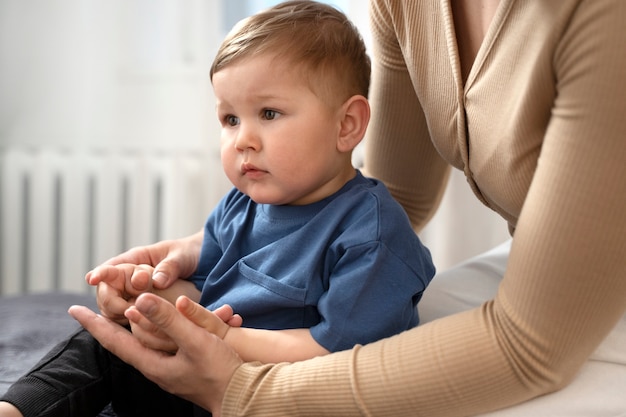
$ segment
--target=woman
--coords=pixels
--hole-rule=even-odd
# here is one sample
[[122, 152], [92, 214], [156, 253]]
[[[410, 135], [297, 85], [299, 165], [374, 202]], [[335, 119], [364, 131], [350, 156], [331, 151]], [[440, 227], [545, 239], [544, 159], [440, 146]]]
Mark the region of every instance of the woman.
[[[495, 296], [478, 307], [442, 318], [381, 342], [300, 363], [261, 366], [244, 364], [208, 333], [189, 341], [194, 324], [151, 295], [139, 299], [137, 310], [180, 343], [178, 355], [168, 358], [133, 343], [124, 347], [114, 342], [133, 339], [116, 327], [80, 308], [71, 311], [101, 342], [163, 386], [213, 411], [215, 415], [408, 415], [449, 416], [474, 415], [508, 407], [560, 389], [574, 381], [584, 405], [596, 412], [607, 400], [619, 409], [620, 394], [601, 399], [590, 394], [594, 384], [583, 366], [605, 338], [599, 354], [615, 364], [611, 375], [624, 375], [623, 349], [612, 349], [611, 340], [624, 340], [626, 301], [626, 101], [626, 30], [626, 3], [621, 0], [522, 1], [508, 0], [396, 1], [372, 0], [370, 8], [374, 42], [372, 99], [373, 119], [368, 134], [365, 171], [384, 181], [409, 214], [418, 232], [437, 208], [451, 166], [463, 170], [476, 196], [508, 221], [513, 238], [509, 256], [486, 256], [503, 270]], [[163, 277], [187, 276], [195, 269], [197, 237], [131, 251], [110, 261], [159, 262]], [[567, 404], [556, 395], [511, 408], [508, 414], [568, 415]], [[472, 277], [461, 267], [436, 278], [423, 303], [432, 303], [437, 293]], [[166, 363], [167, 372], [150, 367], [155, 363]], [[177, 379], [172, 368], [189, 369]], [[194, 380], [188, 374], [197, 363]]]

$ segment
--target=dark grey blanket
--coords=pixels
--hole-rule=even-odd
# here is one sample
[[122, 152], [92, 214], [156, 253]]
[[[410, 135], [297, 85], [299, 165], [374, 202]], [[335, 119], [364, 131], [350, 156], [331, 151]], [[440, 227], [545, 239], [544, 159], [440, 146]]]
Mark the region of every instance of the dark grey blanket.
[[[80, 326], [67, 312], [68, 308], [73, 304], [85, 305], [97, 311], [97, 307], [94, 296], [88, 295], [61, 293], [47, 293], [9, 297], [0, 297], [0, 396], [5, 393], [11, 384], [32, 367], [55, 345], [71, 335]], [[108, 406], [102, 413], [101, 417], [115, 416]]]
[[51, 293], [8, 297], [0, 298], [0, 394], [5, 393], [10, 384], [31, 368], [46, 353], [56, 344], [66, 338], [78, 328], [79, 324], [68, 315], [67, 310], [72, 304], [79, 304], [86, 305], [93, 309], [97, 309], [94, 296], [90, 295]]

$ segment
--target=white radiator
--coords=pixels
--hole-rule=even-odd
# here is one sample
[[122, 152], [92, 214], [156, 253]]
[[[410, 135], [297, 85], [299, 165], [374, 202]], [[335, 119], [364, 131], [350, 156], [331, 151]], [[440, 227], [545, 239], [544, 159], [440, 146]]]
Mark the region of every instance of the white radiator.
[[83, 278], [86, 272], [110, 257], [134, 246], [187, 235], [200, 229], [208, 213], [228, 187], [224, 180], [218, 157], [204, 154], [165, 154], [147, 155], [143, 154], [8, 150], [0, 153], [0, 295], [49, 291], [85, 292], [90, 290]]

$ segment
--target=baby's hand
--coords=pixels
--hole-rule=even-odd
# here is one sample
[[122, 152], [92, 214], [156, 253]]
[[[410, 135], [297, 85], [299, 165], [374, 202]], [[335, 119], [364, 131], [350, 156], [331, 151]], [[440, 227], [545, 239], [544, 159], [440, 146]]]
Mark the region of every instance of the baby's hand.
[[151, 278], [154, 267], [147, 265], [120, 264], [118, 265], [102, 265], [89, 272], [85, 278], [88, 284], [97, 286], [96, 298], [99, 309], [104, 316], [121, 324], [129, 323], [123, 313], [132, 305], [137, 296], [143, 293], [152, 291], [152, 282]]

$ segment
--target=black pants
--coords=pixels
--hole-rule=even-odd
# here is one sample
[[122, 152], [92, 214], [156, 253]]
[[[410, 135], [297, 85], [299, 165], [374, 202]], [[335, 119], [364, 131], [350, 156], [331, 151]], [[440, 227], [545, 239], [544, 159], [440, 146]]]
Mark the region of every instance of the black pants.
[[150, 381], [139, 372], [102, 347], [87, 331], [82, 329], [53, 348], [37, 365], [10, 387], [2, 399], [15, 405], [25, 417], [39, 417], [74, 416], [81, 417], [96, 416], [109, 402], [118, 417], [163, 416], [188, 416], [192, 417], [211, 416], [209, 412], [203, 410], [189, 402], [166, 392]]

